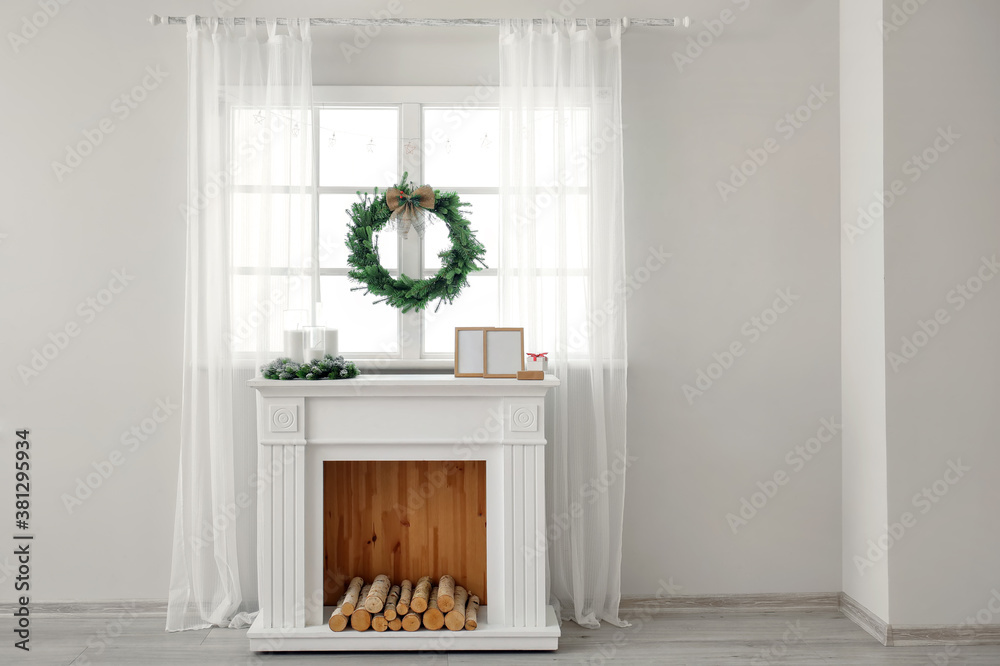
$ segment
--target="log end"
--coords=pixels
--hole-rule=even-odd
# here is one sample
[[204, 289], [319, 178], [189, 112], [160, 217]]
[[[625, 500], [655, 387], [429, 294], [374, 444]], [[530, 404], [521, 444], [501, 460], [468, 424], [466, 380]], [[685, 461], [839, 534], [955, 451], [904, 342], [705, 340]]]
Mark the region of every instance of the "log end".
[[423, 626], [429, 630], [440, 630], [444, 625], [444, 614], [439, 610], [430, 608], [423, 613]]
[[402, 629], [412, 632], [418, 630], [421, 625], [421, 619], [419, 615], [413, 612], [411, 612], [404, 617], [401, 622]]
[[329, 623], [330, 629], [335, 632], [343, 631], [347, 626], [349, 621], [348, 617], [341, 613], [336, 613], [331, 616]]
[[371, 616], [366, 609], [357, 609], [351, 616], [350, 620], [352, 628], [358, 631], [367, 631], [371, 626]]
[[464, 614], [457, 611], [451, 611], [445, 615], [445, 624], [448, 629], [452, 631], [459, 631], [464, 629], [466, 619]]

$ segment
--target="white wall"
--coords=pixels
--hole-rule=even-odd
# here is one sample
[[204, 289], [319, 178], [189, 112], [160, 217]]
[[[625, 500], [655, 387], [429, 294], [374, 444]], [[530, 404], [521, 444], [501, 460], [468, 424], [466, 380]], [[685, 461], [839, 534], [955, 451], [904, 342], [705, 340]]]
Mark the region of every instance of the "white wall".
[[[885, 46], [885, 180], [905, 182], [907, 191], [887, 210], [885, 223], [886, 349], [903, 357], [903, 337], [921, 344], [912, 359], [902, 364], [891, 358], [887, 371], [889, 466], [889, 520], [894, 523], [910, 512], [917, 523], [890, 550], [890, 621], [894, 624], [957, 624], [985, 609], [1000, 584], [997, 554], [1000, 550], [999, 429], [1000, 382], [996, 381], [1000, 358], [1000, 279], [993, 276], [1000, 267], [982, 271], [993, 279], [977, 284], [982, 257], [991, 259], [1000, 253], [1000, 190], [1000, 81], [998, 77], [1000, 4], [986, 0], [962, 0], [948, 3], [926, 3], [912, 16], [893, 14], [892, 2], [884, 3], [888, 20], [903, 23], [898, 31], [891, 32]], [[927, 341], [919, 335], [938, 310], [948, 318]], [[972, 468], [964, 476], [946, 472], [950, 461]], [[979, 291], [968, 300], [956, 287], [970, 282]], [[927, 150], [928, 169], [917, 168], [912, 157]], [[1000, 624], [1000, 615], [987, 610], [977, 621]], [[932, 498], [913, 498], [925, 488], [930, 488]], [[958, 137], [936, 139], [950, 128]]]
[[844, 420], [842, 485], [843, 551], [842, 564], [844, 592], [881, 617], [888, 617], [889, 553], [876, 550], [869, 555], [868, 539], [875, 541], [884, 533], [887, 513], [887, 475], [886, 432], [884, 245], [882, 212], [876, 194], [883, 192], [883, 105], [882, 38], [877, 26], [882, 14], [880, 5], [866, 0], [840, 0], [841, 158], [841, 221], [845, 232], [841, 237], [842, 385], [841, 390]]
[[[5, 471], [0, 477], [2, 505], [12, 520], [13, 429], [31, 428], [32, 464], [33, 599], [166, 598], [178, 456], [179, 413], [173, 415], [132, 452], [119, 439], [153, 413], [159, 398], [178, 402], [180, 381], [185, 229], [176, 207], [185, 196], [185, 58], [182, 33], [151, 29], [141, 21], [155, 3], [71, 2], [15, 54], [6, 35], [21, 30], [23, 16], [39, 11], [35, 2], [19, 1], [0, 5], [0, 73], [5, 99], [0, 115], [5, 152], [1, 170], [7, 210], [0, 224], [0, 283], [2, 291], [3, 375], [0, 385], [0, 429]], [[71, 174], [58, 182], [50, 163], [65, 160], [65, 146], [84, 140], [82, 131], [95, 129], [103, 118], [110, 118], [115, 128]], [[125, 459], [71, 515], [59, 499], [118, 448]], [[38, 376], [24, 384], [16, 370], [70, 323], [81, 329]], [[111, 111], [114, 100], [142, 82], [146, 66], [159, 67], [169, 75], [126, 117]], [[114, 271], [124, 269], [135, 279], [98, 313], [83, 301], [103, 296]], [[0, 561], [3, 600], [14, 599], [13, 585], [6, 580], [10, 549], [4, 548]], [[185, 3], [168, 2], [165, 8], [180, 11]]]
[[[628, 265], [639, 267], [653, 248], [664, 247], [674, 258], [629, 300], [629, 448], [639, 461], [628, 471], [623, 586], [625, 594], [653, 594], [662, 578], [682, 587], [681, 594], [832, 591], [840, 590], [840, 435], [807, 461], [789, 464], [785, 457], [817, 434], [823, 418], [840, 420], [838, 240], [838, 27], [836, 3], [826, 1], [737, 3], [718, 1], [646, 3], [642, 10], [618, 9], [615, 13], [693, 16], [692, 29], [686, 34], [645, 31], [626, 34], [624, 51]], [[760, 150], [770, 138], [780, 147], [746, 183], [723, 201], [716, 182], [730, 178], [732, 167], [748, 159], [747, 150]], [[728, 8], [734, 20], [701, 55], [678, 71], [672, 56]], [[735, 342], [743, 343], [744, 351], [708, 390], [689, 401], [683, 391]], [[780, 471], [788, 475], [787, 482], [734, 534], [725, 516], [734, 514]], [[810, 98], [813, 86], [834, 93], [792, 136], [776, 125]], [[755, 340], [742, 329], [772, 306], [779, 288], [800, 298]]]
[[[845, 423], [843, 486], [844, 526], [844, 590], [892, 625], [1000, 624], [994, 598], [1000, 586], [996, 568], [1000, 521], [995, 510], [1000, 496], [995, 473], [1000, 455], [994, 443], [998, 422], [995, 406], [1000, 392], [996, 379], [999, 290], [992, 285], [1000, 266], [993, 260], [1000, 244], [1000, 197], [996, 195], [999, 87], [994, 70], [1000, 51], [995, 38], [1000, 6], [983, 0], [943, 3], [842, 1], [842, 174], [843, 396]], [[858, 208], [866, 209], [874, 223], [860, 218]]]
[[[840, 589], [840, 470], [839, 435], [799, 471], [785, 456], [817, 433], [823, 418], [839, 418], [838, 143], [838, 21], [836, 4], [827, 0], [587, 1], [580, 15], [693, 16], [693, 30], [632, 29], [624, 39], [628, 261], [637, 269], [657, 247], [674, 254], [668, 266], [650, 276], [630, 301], [630, 447], [638, 462], [629, 470], [624, 556], [624, 592], [631, 595], [653, 594], [664, 578], [691, 594]], [[122, 445], [121, 434], [151, 416], [158, 398], [179, 398], [185, 229], [177, 208], [185, 197], [185, 28], [146, 26], [146, 15], [210, 12], [208, 2], [71, 2], [17, 53], [0, 45], [0, 75], [6, 96], [0, 114], [8, 157], [2, 164], [8, 214], [0, 223], [0, 274], [5, 371], [0, 386], [3, 442], [15, 427], [33, 429], [35, 600], [165, 598], [168, 577], [180, 422], [175, 414], [133, 452]], [[338, 48], [352, 31], [330, 28], [315, 31], [317, 83], [472, 84], [497, 72], [495, 40], [489, 29], [387, 30], [348, 66]], [[404, 2], [406, 16], [540, 15], [558, 1], [458, 2]], [[367, 16], [384, 2], [344, 2], [245, 0], [236, 14]], [[115, 130], [61, 183], [50, 165], [104, 117], [114, 118]], [[82, 329], [39, 376], [24, 385], [15, 369], [70, 321]], [[780, 149], [724, 203], [715, 184], [770, 137]], [[737, 340], [746, 350], [705, 394], [689, 405], [681, 388]], [[59, 498], [118, 448], [125, 461], [70, 515]], [[756, 515], [734, 535], [725, 518], [780, 470], [790, 477]], [[169, 75], [126, 119], [113, 115], [112, 101], [142, 81], [146, 66], [158, 66]], [[76, 306], [105, 287], [114, 270], [125, 267], [136, 279], [90, 322]], [[681, 72], [672, 57], [727, 8], [733, 21]], [[813, 86], [835, 93], [791, 137], [775, 125], [807, 100]], [[767, 314], [781, 289], [799, 298], [756, 342], [740, 331], [745, 323]], [[13, 0], [0, 4], [0, 27], [18, 31], [22, 17], [38, 10], [35, 1]], [[2, 474], [0, 497], [11, 498], [10, 474]], [[0, 600], [11, 598], [11, 585], [1, 585]]]

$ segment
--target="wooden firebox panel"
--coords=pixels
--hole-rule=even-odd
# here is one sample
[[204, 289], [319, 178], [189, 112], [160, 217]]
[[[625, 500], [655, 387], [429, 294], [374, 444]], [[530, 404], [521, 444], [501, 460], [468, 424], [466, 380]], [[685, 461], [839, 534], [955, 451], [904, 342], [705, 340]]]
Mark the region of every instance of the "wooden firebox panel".
[[407, 578], [416, 583], [420, 576], [429, 575], [436, 579], [448, 573], [487, 604], [486, 461], [325, 461], [324, 466], [324, 523], [325, 605], [335, 605], [353, 576], [360, 576], [369, 582], [379, 574], [386, 573], [395, 584]]

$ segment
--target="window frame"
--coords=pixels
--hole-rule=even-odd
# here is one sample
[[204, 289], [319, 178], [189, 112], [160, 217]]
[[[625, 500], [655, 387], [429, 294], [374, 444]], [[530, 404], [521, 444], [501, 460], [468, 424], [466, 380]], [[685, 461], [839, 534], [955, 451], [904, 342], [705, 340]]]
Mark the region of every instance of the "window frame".
[[[397, 173], [408, 172], [411, 182], [424, 183], [423, 107], [482, 108], [499, 108], [499, 91], [495, 85], [484, 84], [479, 86], [313, 86], [313, 128], [319, 128], [319, 111], [328, 106], [395, 107], [399, 109]], [[400, 370], [437, 370], [453, 368], [453, 353], [424, 353], [424, 318], [422, 313], [397, 311], [399, 352], [395, 353], [364, 352], [350, 357], [363, 369]], [[320, 208], [319, 201], [322, 194], [353, 194], [356, 188], [351, 186], [321, 186], [319, 178], [320, 152], [323, 138], [322, 132], [313, 130], [313, 226], [314, 237], [319, 239]], [[399, 271], [416, 276], [427, 277], [423, 260], [423, 243], [417, 234], [410, 234], [409, 239], [397, 234]], [[318, 241], [314, 244], [313, 257], [319, 276], [348, 274], [345, 268], [321, 268], [319, 261], [320, 245]], [[499, 182], [496, 188], [451, 188], [445, 182], [444, 186], [461, 194], [478, 193], [499, 193]], [[405, 149], [405, 141], [420, 140], [416, 153], [408, 155]], [[498, 269], [494, 267], [483, 270], [482, 275], [498, 275]], [[390, 182], [378, 186], [387, 188]]]
[[[479, 86], [355, 86], [321, 85], [313, 86], [313, 103], [310, 118], [312, 125], [312, 181], [306, 188], [311, 195], [313, 247], [312, 257], [316, 272], [316, 289], [322, 276], [347, 276], [348, 267], [326, 268], [321, 267], [320, 199], [323, 194], [353, 194], [374, 185], [324, 186], [320, 184], [321, 153], [324, 139], [319, 118], [324, 107], [394, 107], [398, 109], [397, 173], [408, 172], [410, 181], [420, 184], [424, 183], [425, 159], [423, 121], [423, 108], [499, 109], [499, 86], [483, 81]], [[424, 352], [425, 322], [422, 312], [397, 312], [399, 352], [360, 352], [348, 354], [362, 369], [380, 371], [438, 371], [453, 368], [454, 352]], [[423, 240], [415, 233], [405, 240], [397, 233], [398, 267], [393, 273], [404, 272], [424, 278], [436, 271], [424, 267]], [[461, 195], [499, 194], [499, 183], [494, 187], [454, 187], [445, 182], [437, 184]], [[265, 269], [250, 267], [234, 267], [233, 274], [255, 274]], [[415, 139], [419, 141], [415, 155], [406, 155], [405, 142]], [[500, 272], [496, 266], [476, 273], [482, 276], [498, 276]], [[561, 185], [561, 189], [588, 192], [590, 187]], [[240, 352], [234, 356], [234, 362], [252, 358], [253, 354]], [[587, 268], [568, 270], [569, 275], [587, 276]], [[552, 269], [541, 268], [536, 271], [540, 278], [555, 273]], [[237, 190], [253, 191], [257, 186], [240, 186]], [[383, 190], [392, 183], [380, 183]], [[269, 269], [273, 274], [283, 269]]]

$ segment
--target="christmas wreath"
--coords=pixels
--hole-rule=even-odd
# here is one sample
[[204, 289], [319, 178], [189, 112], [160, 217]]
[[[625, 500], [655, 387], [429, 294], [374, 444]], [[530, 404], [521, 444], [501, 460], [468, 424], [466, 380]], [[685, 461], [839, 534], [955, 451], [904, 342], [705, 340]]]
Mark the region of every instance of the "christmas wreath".
[[354, 362], [347, 361], [341, 356], [334, 357], [327, 353], [323, 359], [297, 363], [286, 357], [282, 357], [261, 366], [261, 373], [265, 379], [278, 380], [306, 379], [313, 380], [328, 379], [332, 380], [353, 378], [361, 373]]
[[[351, 205], [346, 243], [350, 251], [348, 276], [361, 286], [354, 288], [380, 297], [375, 303], [385, 302], [403, 311], [422, 310], [432, 301], [452, 303], [468, 283], [467, 275], [484, 267], [485, 248], [477, 239], [461, 209], [468, 206], [453, 192], [442, 193], [426, 185], [415, 189], [407, 182], [405, 173], [400, 184], [381, 194], [376, 187], [373, 195], [358, 193], [361, 200]], [[425, 225], [433, 220], [432, 216], [439, 218], [447, 227], [451, 247], [439, 253], [443, 267], [432, 277], [418, 280], [402, 273], [395, 279], [381, 263], [375, 235], [387, 226], [396, 226], [406, 237], [411, 226], [422, 236]]]

